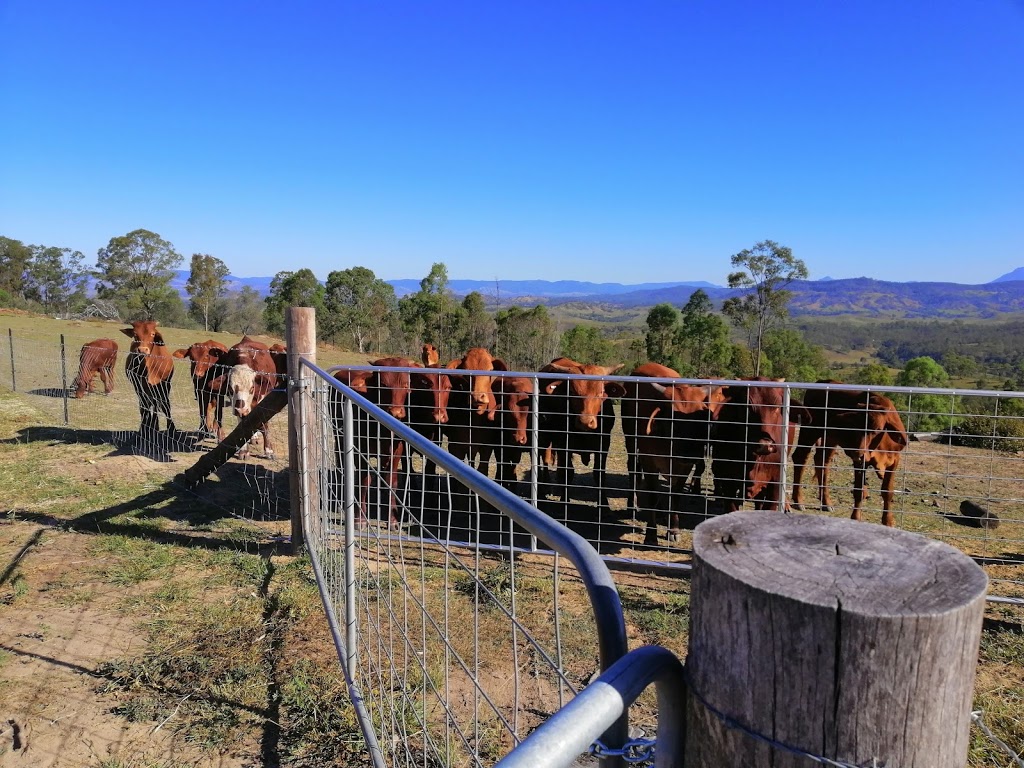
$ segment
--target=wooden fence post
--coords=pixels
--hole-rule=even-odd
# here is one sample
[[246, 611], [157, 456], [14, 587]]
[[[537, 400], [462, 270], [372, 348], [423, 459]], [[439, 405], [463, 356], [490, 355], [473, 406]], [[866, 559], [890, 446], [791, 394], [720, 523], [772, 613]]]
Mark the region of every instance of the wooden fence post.
[[314, 379], [300, 364], [301, 358], [316, 363], [316, 324], [315, 309], [306, 307], [289, 307], [286, 312], [286, 336], [289, 388], [288, 429], [289, 449], [289, 478], [291, 517], [291, 540], [293, 553], [298, 554], [305, 545], [302, 524], [304, 511], [314, 512], [319, 506], [318, 488], [314, 478], [312, 462], [319, 442], [316, 432], [318, 421], [312, 403]]
[[695, 529], [688, 673], [686, 766], [813, 766], [822, 764], [796, 752], [823, 757], [844, 765], [942, 768], [965, 765], [969, 741], [970, 713], [987, 578], [971, 559], [948, 545], [909, 533], [872, 524], [814, 516], [761, 511], [732, 513], [703, 523]]

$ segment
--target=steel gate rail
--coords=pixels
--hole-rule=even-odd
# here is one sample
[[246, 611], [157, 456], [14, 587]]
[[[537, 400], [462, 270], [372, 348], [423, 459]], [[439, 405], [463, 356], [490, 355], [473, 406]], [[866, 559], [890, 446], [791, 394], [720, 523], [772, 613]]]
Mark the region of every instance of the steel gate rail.
[[[310, 415], [304, 444], [314, 446], [299, 466], [310, 482], [303, 505], [306, 540], [350, 693], [375, 766], [471, 766], [492, 764], [513, 750], [534, 729], [557, 712], [596, 676], [627, 656], [626, 629], [617, 589], [604, 562], [586, 540], [455, 458], [313, 364], [302, 362], [313, 377], [302, 379], [303, 403]], [[627, 741], [627, 706], [649, 682], [662, 679], [662, 691], [681, 688], [681, 672], [665, 662], [666, 651], [623, 662], [631, 680], [620, 712], [604, 709], [602, 745], [614, 752]], [[444, 474], [414, 473], [409, 449], [439, 466]], [[410, 470], [399, 494], [389, 487], [392, 465], [402, 462]], [[460, 543], [447, 536], [456, 517], [467, 523], [472, 541]], [[554, 553], [524, 551], [513, 544], [534, 535]], [[498, 518], [505, 522], [493, 531], [481, 523]]]

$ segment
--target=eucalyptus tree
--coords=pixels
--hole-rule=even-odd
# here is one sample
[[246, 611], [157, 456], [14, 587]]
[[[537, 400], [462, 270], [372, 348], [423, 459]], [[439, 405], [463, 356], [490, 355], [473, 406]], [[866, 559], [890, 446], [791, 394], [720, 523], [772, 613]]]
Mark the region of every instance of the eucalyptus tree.
[[397, 312], [397, 301], [394, 289], [390, 284], [376, 277], [373, 271], [366, 267], [358, 266], [349, 269], [333, 271], [328, 275], [325, 291], [324, 302], [326, 315], [325, 330], [332, 338], [343, 337], [351, 340], [354, 349], [360, 353], [365, 353], [370, 342], [375, 340], [379, 352], [391, 324], [390, 316]]
[[190, 275], [186, 284], [186, 290], [190, 297], [190, 314], [198, 321], [202, 322], [205, 330], [210, 330], [211, 312], [216, 311], [217, 303], [225, 293], [229, 269], [223, 261], [211, 255], [195, 253], [191, 256]]
[[112, 301], [127, 319], [161, 320], [166, 323], [179, 321], [184, 313], [184, 306], [179, 293], [170, 285], [175, 271], [183, 259], [170, 242], [163, 239], [156, 233], [143, 229], [138, 229], [124, 235], [112, 238], [105, 247], [98, 249], [96, 269], [98, 298]]
[[756, 376], [761, 374], [761, 353], [766, 333], [788, 315], [788, 304], [793, 294], [784, 288], [796, 279], [807, 279], [809, 273], [803, 261], [793, 256], [792, 249], [766, 239], [732, 256], [731, 265], [738, 269], [728, 275], [728, 287], [744, 291], [741, 295], [731, 297], [723, 303], [722, 311], [734, 324], [746, 334]]

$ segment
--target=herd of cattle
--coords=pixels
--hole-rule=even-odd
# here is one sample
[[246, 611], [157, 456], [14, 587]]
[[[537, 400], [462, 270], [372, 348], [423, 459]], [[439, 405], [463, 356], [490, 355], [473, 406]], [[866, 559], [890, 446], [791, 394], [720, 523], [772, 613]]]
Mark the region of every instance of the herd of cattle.
[[[600, 508], [607, 509], [606, 473], [617, 399], [626, 449], [633, 510], [647, 512], [647, 544], [657, 543], [656, 514], [666, 507], [670, 539], [677, 534], [687, 501], [702, 496], [701, 481], [709, 465], [714, 484], [713, 497], [722, 512], [734, 511], [750, 500], [756, 508], [776, 508], [780, 502], [783, 446], [795, 446], [792, 507], [802, 508], [802, 479], [812, 454], [821, 508], [832, 511], [828, 472], [835, 453], [842, 449], [854, 463], [853, 519], [861, 519], [868, 467], [881, 477], [884, 525], [894, 525], [892, 503], [895, 474], [909, 437], [891, 400], [877, 393], [832, 389], [810, 389], [802, 402], [792, 398], [784, 424], [783, 391], [777, 379], [755, 378], [723, 385], [657, 381], [681, 378], [677, 372], [652, 362], [639, 365], [626, 380], [608, 380], [624, 366], [588, 365], [561, 357], [540, 368], [540, 376], [510, 371], [484, 348], [469, 349], [463, 357], [441, 364], [435, 347], [425, 344], [420, 362], [394, 356], [371, 361], [369, 369], [337, 369], [334, 377], [434, 443], [485, 472], [493, 459], [497, 481], [512, 486], [522, 458], [532, 452], [532, 433], [536, 428], [544, 493], [569, 501], [574, 486], [573, 457], [590, 466]], [[189, 359], [201, 433], [223, 439], [222, 411], [225, 400], [240, 418], [286, 378], [286, 349], [280, 345], [268, 346], [245, 337], [232, 348], [211, 340], [169, 352], [154, 322], [136, 322], [122, 331], [132, 339], [125, 371], [138, 396], [142, 430], [158, 431], [159, 413], [165, 414], [167, 431], [173, 433], [169, 397], [174, 358]], [[383, 476], [389, 489], [390, 524], [397, 526], [399, 475], [409, 467], [406, 444], [385, 430], [360, 429], [355, 436], [360, 456], [377, 456], [375, 472], [366, 464], [360, 474], [360, 503], [365, 510], [373, 474]], [[98, 373], [109, 394], [118, 345], [107, 338], [83, 346], [74, 396], [82, 397]], [[265, 423], [261, 427], [266, 455], [274, 455]], [[533, 410], [535, 379], [538, 408]]]

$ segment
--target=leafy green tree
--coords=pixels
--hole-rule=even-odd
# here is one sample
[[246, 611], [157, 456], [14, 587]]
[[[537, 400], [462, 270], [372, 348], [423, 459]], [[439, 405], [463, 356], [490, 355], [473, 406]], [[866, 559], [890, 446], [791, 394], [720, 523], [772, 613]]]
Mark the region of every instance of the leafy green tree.
[[268, 332], [280, 334], [284, 332], [286, 309], [291, 306], [313, 307], [316, 311], [318, 333], [323, 333], [325, 288], [310, 269], [304, 268], [297, 271], [282, 271], [277, 273], [270, 283], [270, 294], [265, 298], [266, 308], [264, 314], [264, 321]]
[[127, 319], [159, 320], [169, 324], [182, 317], [184, 308], [180, 295], [170, 285], [175, 269], [182, 263], [182, 256], [174, 250], [173, 245], [155, 233], [141, 228], [122, 236], [112, 238], [106, 247], [99, 249], [96, 268], [98, 297], [113, 302]]
[[399, 302], [399, 310], [405, 332], [413, 346], [418, 347], [421, 342], [433, 343], [439, 349], [442, 359], [461, 355], [462, 351], [459, 347], [463, 336], [464, 311], [455, 298], [449, 286], [447, 267], [441, 262], [433, 264], [429, 273], [421, 282], [419, 292], [403, 297]]
[[225, 301], [227, 309], [223, 327], [244, 335], [253, 335], [262, 333], [265, 327], [264, 322], [265, 302], [258, 292], [250, 286], [243, 286], [239, 292], [229, 294]]
[[689, 359], [688, 374], [697, 377], [717, 377], [724, 376], [728, 370], [732, 349], [727, 325], [713, 310], [713, 304], [705, 291], [699, 289], [692, 294], [682, 310], [681, 321], [676, 337], [675, 344], [677, 350]]
[[[903, 413], [906, 428], [911, 431], [933, 431], [946, 429], [953, 423], [956, 409], [956, 397], [928, 393], [902, 394], [893, 399]], [[896, 377], [896, 385], [900, 386], [930, 388], [946, 388], [949, 384], [949, 376], [942, 366], [931, 357], [923, 356], [908, 361], [905, 367]]]
[[66, 248], [39, 246], [32, 246], [32, 257], [28, 267], [28, 280], [31, 284], [32, 298], [39, 301], [49, 312], [58, 311], [66, 317], [70, 313], [72, 306], [84, 302], [88, 270], [83, 266], [84, 256], [81, 252]]
[[647, 331], [645, 339], [648, 358], [653, 362], [675, 368], [676, 362], [674, 352], [674, 342], [678, 329], [679, 313], [673, 306], [667, 303], [660, 303], [650, 310], [646, 318]]
[[32, 255], [32, 249], [20, 241], [5, 237], [0, 237], [0, 294], [7, 294], [10, 300], [17, 298], [24, 298], [25, 280]]
[[794, 280], [808, 278], [808, 271], [803, 261], [794, 257], [791, 249], [770, 240], [764, 240], [732, 256], [731, 263], [734, 268], [741, 268], [728, 275], [728, 287], [743, 290], [743, 295], [731, 297], [723, 303], [723, 312], [733, 323], [746, 334], [754, 366], [753, 376], [761, 375], [761, 355], [765, 334], [788, 314], [787, 306], [793, 294], [784, 288]]
[[557, 356], [558, 338], [553, 320], [544, 305], [538, 305], [529, 310], [514, 305], [498, 312], [495, 317], [496, 325], [496, 356], [502, 358], [511, 368], [521, 370], [536, 370]]
[[773, 329], [765, 335], [763, 351], [770, 364], [772, 376], [798, 382], [813, 382], [824, 377], [828, 370], [828, 362], [821, 348], [808, 343], [798, 331], [787, 329]]
[[949, 375], [941, 365], [931, 357], [923, 356], [909, 360], [903, 370], [898, 374], [896, 382], [898, 386], [941, 388], [948, 386], [949, 382]]
[[461, 307], [463, 311], [463, 335], [461, 343], [462, 348], [483, 347], [489, 348], [493, 345], [496, 326], [493, 318], [487, 310], [483, 296], [476, 290], [464, 297]]
[[331, 338], [336, 339], [340, 336], [351, 340], [356, 351], [361, 354], [367, 352], [367, 345], [375, 338], [379, 352], [382, 342], [388, 338], [391, 315], [397, 312], [397, 301], [393, 286], [376, 277], [373, 271], [365, 267], [358, 266], [352, 268], [329, 273], [326, 286], [324, 302], [327, 318], [324, 328]]
[[190, 313], [193, 318], [203, 323], [204, 330], [210, 330], [211, 322], [211, 313], [216, 313], [217, 303], [226, 291], [226, 279], [229, 273], [227, 265], [220, 259], [210, 255], [196, 253], [191, 256], [190, 275], [186, 284], [186, 290], [190, 297]]
[[893, 376], [888, 368], [884, 365], [880, 363], [871, 363], [857, 369], [851, 378], [851, 383], [867, 385], [890, 386], [893, 384]]
[[948, 373], [951, 377], [964, 378], [969, 377], [977, 373], [978, 369], [978, 364], [975, 359], [954, 351], [947, 351], [942, 356], [942, 366]]
[[577, 325], [562, 333], [560, 344], [560, 354], [586, 364], [605, 365], [611, 363], [615, 354], [615, 348], [611, 342], [606, 339], [597, 327]]

